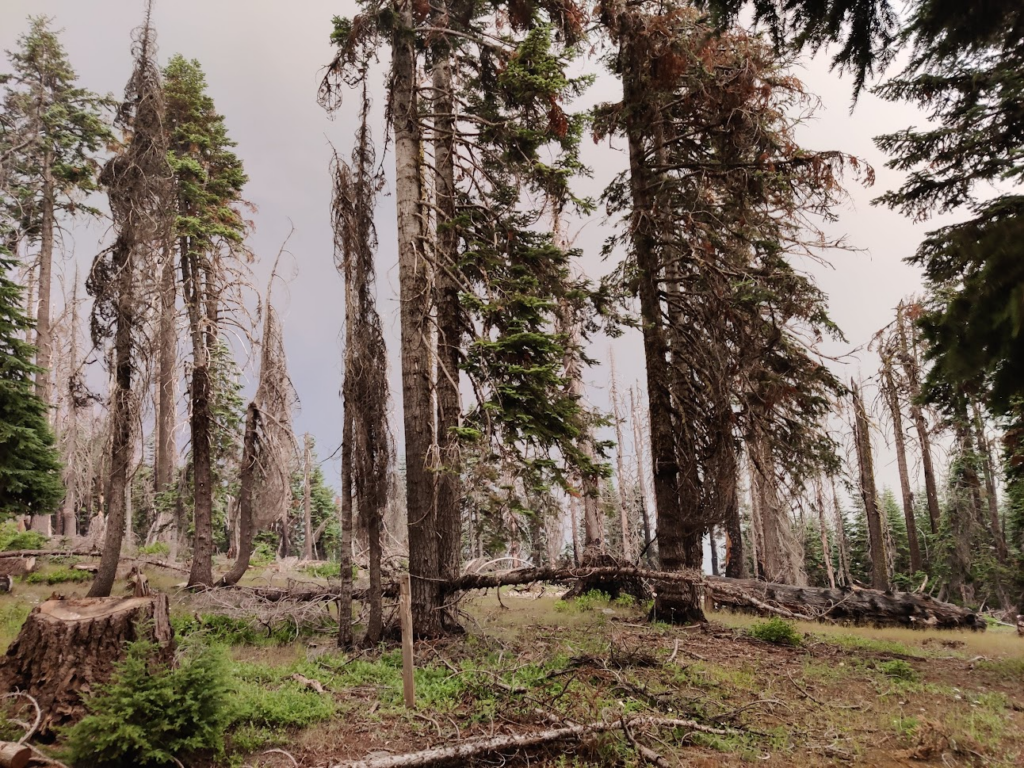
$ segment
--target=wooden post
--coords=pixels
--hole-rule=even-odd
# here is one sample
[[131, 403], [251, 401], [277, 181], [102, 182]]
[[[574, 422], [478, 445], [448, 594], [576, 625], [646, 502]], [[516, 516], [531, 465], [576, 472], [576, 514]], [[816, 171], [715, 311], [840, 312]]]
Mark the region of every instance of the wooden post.
[[399, 582], [400, 592], [400, 608], [402, 639], [403, 671], [403, 682], [405, 705], [410, 708], [415, 708], [414, 658], [413, 653], [413, 628], [411, 606], [411, 592], [410, 577], [408, 573], [400, 574]]

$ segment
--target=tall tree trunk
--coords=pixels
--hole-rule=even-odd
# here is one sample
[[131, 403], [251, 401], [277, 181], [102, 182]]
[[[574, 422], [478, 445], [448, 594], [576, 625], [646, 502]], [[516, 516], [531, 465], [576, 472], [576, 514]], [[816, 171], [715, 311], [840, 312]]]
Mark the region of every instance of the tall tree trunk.
[[191, 431], [194, 499], [193, 528], [193, 558], [188, 587], [209, 586], [213, 584], [212, 563], [213, 546], [212, 525], [212, 456], [211, 451], [212, 435], [210, 361], [210, 350], [208, 346], [208, 332], [204, 331], [204, 314], [202, 310], [204, 291], [200, 284], [202, 278], [199, 254], [195, 253], [187, 239], [182, 238], [181, 255], [184, 290], [189, 316], [193, 350], [193, 366], [191, 386]]
[[42, 211], [39, 268], [38, 303], [36, 322], [36, 363], [40, 369], [35, 376], [36, 393], [47, 406], [52, 406], [51, 371], [53, 336], [50, 318], [55, 215], [54, 186], [52, 171], [53, 156], [52, 150], [47, 149], [44, 155], [42, 187]]
[[157, 366], [158, 405], [155, 428], [154, 485], [156, 494], [166, 493], [173, 490], [176, 453], [174, 434], [176, 412], [174, 391], [177, 371], [175, 312], [176, 292], [175, 263], [172, 245], [169, 241], [165, 248], [160, 276]]
[[303, 469], [304, 488], [303, 500], [304, 541], [303, 556], [304, 560], [309, 561], [314, 560], [313, 535], [311, 505], [311, 447], [310, 436], [307, 432], [304, 436]]
[[579, 566], [581, 562], [581, 553], [579, 544], [578, 501], [576, 495], [570, 495], [569, 502], [571, 524], [572, 546], [574, 565]]
[[219, 583], [225, 586], [237, 584], [247, 570], [253, 549], [254, 532], [253, 498], [257, 464], [259, 411], [253, 401], [247, 406], [243, 442], [243, 450], [240, 470], [238, 508], [238, 542], [236, 560], [229, 572], [223, 576]]
[[617, 380], [615, 366], [614, 353], [611, 353], [611, 396], [616, 439], [616, 462], [620, 520], [622, 535], [622, 556], [628, 562], [632, 562], [634, 557], [634, 550], [628, 512], [629, 506], [626, 493], [624, 464], [622, 455], [624, 445], [622, 427], [622, 418], [619, 407]]
[[840, 583], [843, 587], [852, 585], [852, 579], [850, 571], [850, 557], [845, 532], [845, 524], [839, 499], [835, 484], [834, 477], [830, 477], [830, 481], [836, 528], [837, 549], [839, 557], [840, 577]]
[[391, 106], [396, 172], [396, 200], [400, 293], [401, 361], [406, 470], [406, 501], [408, 520], [412, 612], [415, 631], [421, 637], [441, 635], [445, 631], [442, 614], [443, 597], [439, 587], [441, 572], [434, 482], [427, 464], [433, 440], [430, 351], [427, 336], [430, 320], [427, 263], [422, 250], [424, 237], [421, 162], [422, 141], [417, 100], [417, 67], [412, 0], [396, 0], [392, 52]]
[[869, 537], [869, 553], [871, 561], [872, 587], [879, 590], [886, 591], [890, 588], [887, 563], [887, 556], [881, 512], [878, 505], [873, 466], [873, 460], [867, 416], [857, 383], [850, 381], [855, 413], [855, 432], [861, 496], [864, 505]]
[[653, 542], [649, 509], [649, 503], [646, 482], [646, 475], [643, 457], [646, 442], [643, 438], [643, 432], [634, 389], [630, 388], [631, 415], [633, 424], [638, 484], [644, 533], [644, 552], [648, 566], [653, 568], [654, 564]]
[[919, 398], [921, 393], [920, 382], [920, 364], [915, 345], [912, 351], [908, 337], [904, 303], [900, 303], [897, 312], [897, 324], [899, 339], [901, 362], [904, 368], [908, 383], [911, 417], [917, 433], [921, 456], [932, 535], [938, 533], [940, 522], [940, 512], [936, 479], [932, 459], [929, 431], [923, 410], [919, 404]]
[[911, 573], [923, 571], [923, 563], [921, 555], [914, 513], [914, 501], [909, 478], [902, 414], [897, 388], [893, 376], [890, 360], [885, 359], [881, 375], [881, 383], [884, 395], [890, 410], [893, 426], [895, 448], [901, 488], [903, 508], [908, 537]]
[[[458, 282], [456, 278], [458, 233], [456, 227], [455, 148], [456, 120], [452, 73], [451, 51], [445, 41], [436, 48], [432, 76], [434, 92], [434, 187], [437, 229], [435, 244], [436, 259], [434, 284], [437, 325], [436, 417], [440, 464], [436, 474], [436, 517], [440, 573], [443, 579], [457, 579], [461, 571], [462, 522], [461, 517], [460, 447], [457, 431], [461, 421], [461, 403], [459, 385], [461, 358], [461, 313]], [[450, 19], [450, 2], [443, 2], [443, 18]], [[457, 623], [456, 615], [451, 611], [444, 621], [453, 625]]]
[[125, 525], [125, 511], [126, 491], [133, 446], [132, 433], [133, 409], [132, 376], [132, 325], [128, 318], [131, 311], [129, 304], [132, 300], [134, 265], [130, 246], [122, 243], [115, 247], [119, 249], [114, 260], [119, 287], [118, 317], [114, 339], [114, 373], [110, 404], [110, 469], [104, 542], [98, 570], [87, 597], [109, 597], [113, 586], [119, 561]]
[[713, 524], [708, 530], [712, 575], [716, 576], [720, 576], [719, 567], [719, 559], [717, 545], [715, 538], [715, 532]]
[[818, 510], [818, 514], [823, 560], [826, 570], [826, 575], [829, 587], [835, 590], [836, 582], [832, 560], [832, 552], [828, 536], [828, 531], [824, 508], [825, 504], [820, 480], [815, 480], [815, 503]]
[[78, 275], [76, 270], [71, 300], [71, 323], [68, 368], [69, 373], [67, 382], [68, 396], [68, 414], [65, 435], [65, 457], [64, 482], [66, 493], [61, 512], [62, 522], [60, 529], [65, 537], [77, 537], [77, 508], [80, 501], [80, 491], [81, 487], [79, 476], [81, 469], [78, 465], [79, 411], [75, 396], [70, 392], [72, 377], [77, 376], [78, 360], [79, 311], [77, 297]]
[[976, 442], [981, 461], [985, 484], [985, 492], [991, 533], [999, 562], [1005, 565], [1009, 556], [1007, 545], [1000, 522], [994, 467], [990, 443], [985, 433], [983, 417], [977, 404], [973, 404], [973, 412]]
[[353, 417], [350, 407], [345, 410], [344, 417], [341, 462], [341, 502], [339, 507], [341, 535], [339, 559], [339, 570], [341, 586], [338, 600], [339, 616], [338, 645], [340, 648], [347, 649], [353, 647], [352, 602], [353, 576], [352, 572], [353, 486], [353, 427]]

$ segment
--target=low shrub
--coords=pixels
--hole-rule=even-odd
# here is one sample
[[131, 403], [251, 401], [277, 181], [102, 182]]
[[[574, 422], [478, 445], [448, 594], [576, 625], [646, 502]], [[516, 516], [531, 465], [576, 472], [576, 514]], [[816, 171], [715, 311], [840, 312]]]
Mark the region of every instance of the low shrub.
[[229, 662], [224, 651], [214, 646], [195, 642], [184, 645], [179, 664], [172, 669], [154, 661], [157, 646], [149, 640], [139, 640], [128, 645], [125, 659], [117, 664], [112, 680], [85, 703], [90, 713], [65, 733], [73, 764], [109, 768], [144, 766], [181, 765], [180, 756], [201, 751], [222, 752], [224, 732], [232, 718], [232, 685]]
[[801, 644], [802, 639], [800, 634], [794, 625], [778, 617], [774, 617], [766, 621], [753, 624], [749, 630], [749, 634], [755, 638], [772, 644], [797, 646]]
[[581, 612], [588, 612], [598, 607], [605, 607], [611, 603], [611, 596], [599, 590], [592, 590], [569, 600], [564, 599], [555, 604], [556, 610], [561, 611], [568, 611], [573, 610]]

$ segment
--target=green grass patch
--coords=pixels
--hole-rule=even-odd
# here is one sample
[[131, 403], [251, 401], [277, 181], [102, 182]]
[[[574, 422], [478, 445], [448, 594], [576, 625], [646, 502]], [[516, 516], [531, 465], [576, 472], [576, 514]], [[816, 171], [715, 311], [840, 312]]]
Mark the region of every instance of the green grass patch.
[[901, 659], [895, 659], [883, 662], [878, 665], [878, 670], [888, 678], [905, 682], [914, 682], [918, 681], [919, 677], [917, 673], [909, 663]]
[[881, 653], [889, 653], [913, 656], [920, 656], [921, 654], [901, 643], [895, 641], [878, 639], [851, 634], [821, 636], [824, 641], [833, 643], [848, 650], [861, 651], [871, 651]]
[[138, 551], [140, 555], [165, 557], [170, 554], [170, 547], [166, 543], [157, 541], [149, 545], [139, 547]]
[[38, 584], [55, 585], [65, 583], [79, 583], [92, 581], [95, 575], [91, 572], [65, 567], [59, 567], [27, 574], [24, 578], [25, 583], [32, 584]]

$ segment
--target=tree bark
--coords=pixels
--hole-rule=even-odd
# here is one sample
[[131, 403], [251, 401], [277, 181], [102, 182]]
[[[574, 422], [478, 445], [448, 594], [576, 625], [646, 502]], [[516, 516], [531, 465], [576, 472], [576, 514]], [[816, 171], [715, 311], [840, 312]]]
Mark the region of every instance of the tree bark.
[[855, 412], [855, 432], [859, 473], [860, 490], [864, 505], [869, 537], [869, 554], [871, 561], [872, 585], [875, 589], [885, 591], [890, 588], [887, 561], [887, 556], [881, 512], [878, 507], [868, 421], [859, 388], [855, 382], [851, 381], [851, 388]]
[[794, 619], [842, 621], [880, 626], [905, 626], [919, 628], [959, 629], [966, 628], [983, 631], [986, 625], [982, 616], [958, 606], [937, 601], [927, 595], [860, 589], [824, 589], [775, 584], [751, 580], [736, 580], [706, 577], [708, 595], [718, 605], [736, 610], [752, 612], [760, 615], [775, 614]]
[[911, 569], [912, 574], [923, 570], [923, 566], [914, 514], [914, 500], [910, 484], [901, 407], [895, 382], [893, 377], [890, 360], [884, 359], [881, 373], [883, 393], [888, 404], [893, 424], [894, 438], [904, 514], [907, 529]]
[[351, 405], [345, 409], [343, 420], [341, 483], [341, 496], [339, 509], [341, 536], [339, 558], [340, 587], [338, 601], [339, 615], [338, 648], [348, 649], [353, 646], [352, 607], [353, 576], [352, 571], [352, 540], [353, 518], [352, 500], [353, 492], [353, 452], [352, 448], [353, 426], [353, 417]]
[[622, 556], [626, 562], [632, 562], [634, 558], [634, 549], [628, 511], [628, 500], [626, 495], [624, 462], [622, 457], [623, 447], [622, 417], [619, 408], [617, 380], [615, 368], [614, 352], [611, 356], [611, 396], [616, 438], [616, 464], [620, 522], [622, 537]]
[[313, 535], [311, 505], [311, 447], [310, 436], [307, 432], [304, 436], [303, 469], [304, 488], [303, 495], [303, 508], [304, 538], [303, 559], [311, 562], [314, 558]]
[[643, 459], [644, 447], [646, 442], [643, 438], [643, 432], [636, 400], [634, 390], [630, 388], [631, 415], [633, 424], [638, 484], [644, 533], [644, 552], [648, 567], [653, 567], [654, 561], [653, 542], [649, 510], [649, 503], [646, 482], [646, 473]]
[[990, 444], [985, 433], [984, 423], [980, 409], [974, 403], [973, 410], [975, 432], [977, 447], [981, 460], [985, 484], [985, 494], [989, 519], [989, 526], [996, 550], [997, 558], [1001, 564], [1005, 564], [1009, 556], [1006, 540], [1000, 523], [994, 466]]
[[120, 243], [114, 259], [118, 277], [118, 316], [114, 339], [114, 374], [111, 396], [109, 424], [110, 432], [110, 468], [105, 535], [99, 570], [88, 593], [89, 598], [109, 596], [116, 576], [124, 533], [126, 494], [132, 450], [133, 395], [132, 390], [132, 324], [129, 318], [132, 311], [129, 306], [133, 298], [133, 278], [134, 266], [130, 244]]
[[147, 637], [159, 645], [161, 659], [170, 663], [174, 653], [173, 631], [170, 624], [168, 599], [165, 594], [137, 598], [94, 598], [49, 600], [36, 607], [29, 616], [0, 665], [0, 690], [22, 690], [35, 698], [43, 714], [39, 730], [44, 735], [75, 722], [85, 714], [84, 696], [93, 692], [110, 678], [115, 663], [123, 657], [125, 644], [140, 638], [139, 629], [146, 626]]
[[921, 394], [920, 383], [920, 364], [915, 350], [911, 352], [906, 329], [905, 307], [902, 301], [897, 311], [897, 322], [901, 360], [908, 382], [911, 417], [917, 433], [920, 449], [932, 535], [937, 534], [940, 526], [940, 512], [937, 487], [932, 459], [929, 432], [923, 410], [918, 403]]
[[[457, 430], [461, 422], [461, 403], [459, 387], [461, 359], [461, 311], [458, 282], [456, 278], [458, 234], [456, 227], [455, 140], [457, 129], [455, 117], [455, 95], [453, 89], [451, 51], [444, 36], [439, 36], [432, 73], [434, 121], [434, 188], [437, 229], [435, 243], [434, 299], [437, 321], [436, 405], [437, 437], [440, 465], [436, 469], [436, 517], [440, 574], [443, 579], [455, 578], [461, 571], [461, 549], [462, 539], [461, 510], [460, 449]], [[457, 626], [457, 618], [453, 610], [446, 608], [445, 624]], [[443, 18], [452, 21], [451, 2], [441, 2]]]
[[821, 544], [822, 548], [823, 559], [826, 569], [826, 575], [830, 589], [836, 589], [836, 583], [832, 560], [832, 554], [827, 531], [827, 527], [824, 509], [824, 499], [820, 481], [815, 480], [815, 501], [818, 511]]
[[247, 408], [243, 441], [243, 451], [240, 470], [238, 508], [238, 544], [235, 562], [229, 572], [217, 583], [221, 586], [231, 586], [237, 584], [247, 571], [253, 549], [254, 531], [253, 498], [257, 460], [259, 412], [254, 402], [250, 402]]
[[156, 421], [154, 468], [155, 493], [160, 494], [172, 491], [174, 486], [174, 469], [176, 454], [174, 435], [176, 411], [174, 390], [177, 370], [175, 314], [176, 289], [175, 268], [172, 244], [168, 243], [163, 254], [164, 262], [162, 266], [159, 295], [160, 308], [159, 312], [157, 370], [158, 407]]
[[40, 370], [35, 375], [36, 393], [48, 408], [52, 406], [51, 375], [53, 336], [50, 319], [52, 283], [52, 264], [54, 245], [55, 206], [54, 193], [54, 182], [52, 173], [53, 151], [48, 148], [44, 154], [43, 165], [41, 230], [39, 264], [38, 299], [36, 323], [36, 362]]
[[424, 238], [420, 119], [417, 98], [417, 63], [412, 0], [396, 0], [392, 48], [391, 111], [396, 171], [396, 201], [400, 294], [401, 362], [406, 471], [406, 498], [409, 540], [409, 562], [413, 619], [416, 634], [423, 638], [444, 634], [441, 593], [438, 587], [440, 564], [435, 488], [427, 463], [433, 439], [430, 351], [427, 335], [430, 324], [428, 277], [428, 265], [423, 252]]

